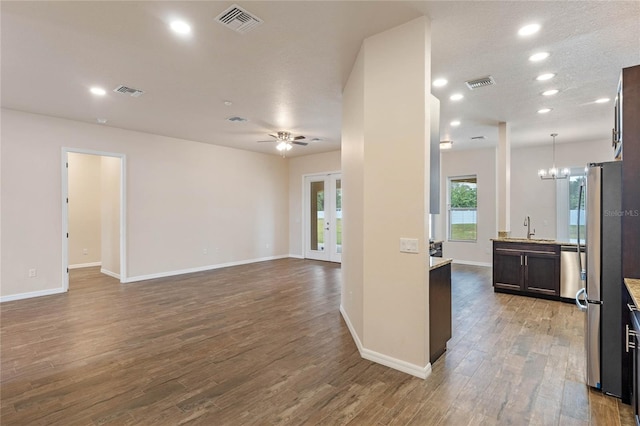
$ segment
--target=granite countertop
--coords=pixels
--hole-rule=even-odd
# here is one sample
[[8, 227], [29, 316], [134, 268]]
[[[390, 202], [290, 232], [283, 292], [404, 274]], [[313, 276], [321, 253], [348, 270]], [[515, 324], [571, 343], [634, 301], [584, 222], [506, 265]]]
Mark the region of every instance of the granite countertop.
[[429, 269], [430, 271], [445, 265], [452, 263], [452, 259], [449, 258], [431, 257], [429, 259]]
[[575, 242], [561, 241], [553, 239], [538, 239], [534, 238], [530, 239], [524, 238], [512, 238], [514, 237], [504, 238], [499, 237], [497, 238], [492, 238], [491, 241], [501, 242], [518, 243], [546, 244], [560, 245], [567, 246], [574, 246], [578, 245]]
[[640, 279], [628, 278], [624, 278], [624, 282], [630, 294], [634, 304], [636, 307], [640, 307]]

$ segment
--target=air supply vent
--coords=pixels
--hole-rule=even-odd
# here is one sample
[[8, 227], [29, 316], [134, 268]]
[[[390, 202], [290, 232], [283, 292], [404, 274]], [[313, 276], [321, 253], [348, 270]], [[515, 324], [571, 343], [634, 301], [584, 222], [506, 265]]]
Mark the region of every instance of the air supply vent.
[[488, 86], [496, 84], [494, 78], [491, 76], [487, 76], [482, 78], [471, 80], [465, 82], [468, 88], [472, 90], [482, 87]]
[[216, 17], [216, 21], [219, 22], [228, 28], [239, 33], [244, 34], [254, 29], [264, 23], [261, 19], [251, 14], [237, 5], [234, 4]]
[[476, 136], [469, 138], [472, 140], [483, 140], [487, 138], [484, 136]]
[[234, 122], [244, 122], [248, 121], [247, 119], [242, 117], [237, 116], [233, 116], [228, 118], [227, 117], [227, 121]]
[[112, 91], [124, 94], [128, 94], [133, 97], [140, 97], [144, 92], [144, 91], [122, 85], [121, 85], [117, 87]]

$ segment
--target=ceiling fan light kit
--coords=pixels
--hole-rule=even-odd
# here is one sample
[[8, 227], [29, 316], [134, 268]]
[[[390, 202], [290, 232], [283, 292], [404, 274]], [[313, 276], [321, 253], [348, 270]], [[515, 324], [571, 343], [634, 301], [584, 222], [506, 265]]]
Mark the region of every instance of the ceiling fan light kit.
[[[259, 143], [272, 142], [278, 142], [276, 149], [281, 152], [284, 156], [286, 152], [292, 149], [294, 145], [307, 146], [309, 142], [302, 142], [307, 138], [301, 135], [293, 136], [290, 132], [284, 131], [278, 131], [277, 133], [268, 135], [275, 139], [271, 140], [256, 141]], [[317, 137], [311, 140], [314, 141], [321, 141]]]

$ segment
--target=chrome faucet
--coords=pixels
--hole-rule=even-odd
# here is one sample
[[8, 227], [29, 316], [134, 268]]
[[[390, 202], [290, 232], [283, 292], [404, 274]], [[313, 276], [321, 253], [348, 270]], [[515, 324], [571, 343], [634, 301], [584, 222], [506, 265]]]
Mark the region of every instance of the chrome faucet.
[[531, 226], [530, 228], [531, 222], [530, 217], [528, 216], [525, 217], [524, 226], [528, 227], [527, 228], [527, 239], [531, 239], [531, 236], [535, 235], [535, 227], [532, 233], [531, 230]]

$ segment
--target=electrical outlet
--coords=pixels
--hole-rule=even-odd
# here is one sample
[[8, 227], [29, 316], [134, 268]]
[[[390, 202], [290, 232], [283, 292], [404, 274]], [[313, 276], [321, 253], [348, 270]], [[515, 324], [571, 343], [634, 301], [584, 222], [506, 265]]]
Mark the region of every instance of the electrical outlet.
[[208, 254], [208, 250], [207, 248], [203, 248], [202, 253], [203, 251], [203, 255], [207, 255]]
[[83, 255], [88, 255], [88, 250], [89, 249], [85, 248], [83, 250]]
[[28, 270], [28, 276], [29, 278], [33, 278], [37, 276], [37, 270], [36, 268], [32, 268]]

